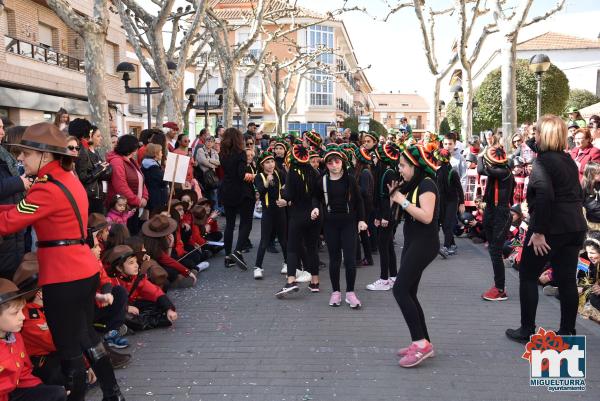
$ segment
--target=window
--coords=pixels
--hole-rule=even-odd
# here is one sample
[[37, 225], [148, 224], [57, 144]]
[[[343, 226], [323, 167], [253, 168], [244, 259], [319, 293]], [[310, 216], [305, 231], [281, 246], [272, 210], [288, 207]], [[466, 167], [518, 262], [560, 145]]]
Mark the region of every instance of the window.
[[334, 90], [334, 81], [332, 76], [322, 71], [317, 71], [310, 74], [310, 105], [317, 106], [333, 106]]
[[402, 103], [401, 106], [404, 107], [409, 107], [409, 104], [407, 103]]
[[38, 35], [39, 43], [44, 46], [48, 48], [52, 48], [53, 46], [53, 30], [50, 26], [40, 23], [38, 27]]
[[[313, 52], [319, 48], [324, 47], [328, 49], [334, 49], [334, 28], [320, 25], [317, 25], [307, 28], [307, 39], [306, 41], [309, 51]], [[329, 64], [334, 64], [334, 57], [333, 52], [319, 56], [319, 61]]]
[[305, 131], [309, 131], [314, 129], [316, 132], [320, 134], [322, 138], [326, 137], [328, 133], [326, 128], [332, 124], [330, 123], [325, 123], [313, 122], [305, 123], [289, 122], [288, 125], [288, 131], [295, 131], [301, 133]]
[[381, 107], [386, 107], [389, 105], [386, 103], [379, 103], [378, 106]]
[[105, 69], [106, 73], [111, 74], [116, 74], [115, 55], [115, 48], [116, 48], [113, 44], [109, 43], [105, 43]]

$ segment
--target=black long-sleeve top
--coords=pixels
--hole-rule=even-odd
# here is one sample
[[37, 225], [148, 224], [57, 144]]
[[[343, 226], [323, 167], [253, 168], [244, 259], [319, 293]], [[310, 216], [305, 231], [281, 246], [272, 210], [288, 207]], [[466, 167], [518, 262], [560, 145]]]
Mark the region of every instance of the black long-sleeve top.
[[226, 156], [220, 155], [221, 166], [224, 172], [224, 176], [220, 188], [219, 199], [222, 205], [234, 207], [240, 205], [245, 199], [254, 197], [253, 191], [249, 185], [244, 180], [248, 165], [245, 150], [235, 154], [230, 154]]
[[529, 229], [535, 233], [546, 234], [560, 234], [574, 232], [586, 231], [587, 224], [582, 211], [583, 197], [583, 192], [579, 182], [578, 168], [568, 153], [548, 151], [540, 153], [534, 162], [528, 185], [527, 196], [530, 218]]
[[440, 204], [443, 202], [457, 202], [459, 205], [464, 204], [464, 193], [458, 172], [448, 163], [441, 165], [437, 172], [437, 184], [440, 200]]
[[376, 170], [376, 176], [374, 192], [375, 196], [376, 219], [391, 221], [393, 215], [390, 203], [390, 197], [389, 190], [387, 185], [392, 183], [392, 181], [398, 180], [399, 176], [397, 172], [384, 164], [385, 163], [379, 163]]
[[315, 184], [319, 177], [317, 176], [318, 172], [308, 165], [307, 167], [303, 168], [294, 167], [290, 169], [285, 180], [286, 184], [284, 188], [282, 198], [292, 203], [291, 204], [288, 210], [293, 213], [307, 213], [309, 214], [313, 207], [313, 199], [315, 192]]
[[[331, 180], [328, 174], [324, 175], [319, 181], [316, 186], [316, 194], [313, 206], [318, 207], [323, 206], [324, 216], [333, 215], [341, 215], [346, 214], [352, 216], [358, 221], [366, 221], [363, 200], [360, 193], [360, 189], [354, 177], [345, 172], [339, 180]], [[324, 184], [327, 188], [327, 203], [325, 197], [325, 191]]]
[[373, 205], [374, 189], [374, 179], [373, 175], [370, 170], [365, 168], [360, 173], [358, 177], [358, 184], [360, 189], [360, 193], [362, 197], [365, 211], [365, 215], [370, 215], [374, 207]]
[[486, 204], [486, 207], [495, 206], [499, 206], [510, 207], [512, 202], [514, 186], [514, 178], [511, 170], [508, 165], [502, 166], [494, 166], [490, 165], [484, 161], [483, 156], [479, 156], [477, 164], [477, 171], [479, 175], [483, 175], [488, 177], [484, 194], [483, 199]]
[[282, 197], [283, 189], [285, 182], [285, 178], [276, 168], [272, 174], [273, 180], [269, 185], [268, 174], [263, 172], [256, 175], [254, 182], [254, 186], [259, 194], [263, 209], [279, 208], [276, 204], [276, 200]]

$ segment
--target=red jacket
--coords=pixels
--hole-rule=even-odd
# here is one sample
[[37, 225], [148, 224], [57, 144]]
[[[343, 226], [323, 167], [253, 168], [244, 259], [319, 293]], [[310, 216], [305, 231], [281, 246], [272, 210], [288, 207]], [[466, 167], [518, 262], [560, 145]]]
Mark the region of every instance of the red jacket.
[[[66, 196], [58, 186], [43, 179], [44, 175], [48, 174], [68, 188], [74, 198], [80, 212], [85, 236], [88, 218], [88, 198], [85, 190], [78, 178], [71, 172], [63, 170], [60, 166], [58, 161], [53, 161], [40, 169], [37, 182], [33, 185], [27, 193], [24, 200], [17, 205], [0, 205], [0, 235], [4, 236], [25, 229], [28, 225], [33, 225], [39, 241], [63, 240], [68, 239], [79, 239], [81, 234], [78, 222], [73, 209]], [[87, 244], [43, 248], [39, 248], [37, 252], [39, 264], [39, 285], [43, 286], [48, 284], [69, 282], [91, 277], [97, 273], [97, 262]]]
[[25, 318], [21, 332], [27, 351], [27, 354], [33, 356], [44, 356], [57, 351], [50, 331], [48, 327], [43, 307], [31, 301], [24, 306], [23, 311]]
[[9, 394], [17, 388], [30, 388], [42, 384], [41, 380], [32, 375], [32, 364], [26, 351], [23, 339], [20, 333], [10, 333], [9, 336], [14, 337], [14, 341], [9, 343], [5, 340], [0, 340], [0, 401], [9, 401]]
[[190, 227], [192, 227], [192, 234], [188, 242], [188, 245], [196, 246], [195, 245], [201, 246], [205, 245], [207, 241], [206, 240], [202, 235], [201, 230], [199, 226], [195, 224], [194, 224]]
[[207, 225], [209, 225], [210, 229], [211, 230], [206, 233], [210, 233], [219, 232], [219, 228], [217, 220], [210, 218], [207, 221]]
[[176, 260], [171, 257], [164, 251], [156, 260], [162, 267], [170, 268], [176, 270], [180, 274], [186, 277], [190, 276], [190, 270], [188, 269]]
[[111, 277], [112, 285], [119, 285], [125, 288], [129, 295], [129, 303], [132, 304], [138, 301], [148, 301], [157, 303], [164, 311], [171, 309], [175, 311], [175, 307], [166, 295], [161, 288], [150, 282], [145, 274], [140, 274], [140, 279], [136, 288], [131, 292], [133, 285], [136, 280], [136, 276], [128, 276], [123, 274], [119, 274], [115, 277]]
[[590, 145], [588, 148], [583, 149], [577, 148], [573, 148], [570, 152], [571, 156], [576, 163], [578, 167], [579, 171], [579, 178], [581, 182], [583, 175], [586, 166], [588, 162], [600, 162], [600, 149]]
[[148, 145], [142, 145], [138, 150], [136, 154], [136, 161], [138, 166], [141, 166], [142, 161], [144, 158], [146, 152], [147, 146]]
[[106, 200], [108, 205], [116, 194], [124, 196], [127, 200], [129, 206], [134, 207], [139, 207], [140, 203], [140, 198], [138, 198], [138, 192], [139, 180], [142, 179], [142, 198], [148, 200], [148, 192], [143, 182], [143, 175], [134, 160], [118, 155], [112, 151], [107, 154], [107, 160], [112, 167], [112, 171], [111, 179], [108, 184], [108, 191]]

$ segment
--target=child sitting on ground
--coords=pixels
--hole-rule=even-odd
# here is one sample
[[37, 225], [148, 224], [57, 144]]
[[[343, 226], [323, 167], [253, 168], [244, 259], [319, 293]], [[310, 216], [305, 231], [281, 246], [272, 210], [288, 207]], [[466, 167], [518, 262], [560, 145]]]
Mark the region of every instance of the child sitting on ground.
[[223, 233], [220, 231], [217, 219], [219, 215], [218, 211], [213, 209], [214, 203], [213, 201], [209, 199], [203, 198], [198, 201], [197, 206], [205, 208], [205, 221], [201, 224], [204, 228], [202, 234], [207, 241], [221, 241], [223, 237]]
[[0, 279], [0, 360], [2, 365], [0, 371], [0, 401], [16, 400], [21, 401], [64, 401], [68, 398], [64, 386], [42, 384], [41, 380], [32, 374], [32, 364], [26, 351], [23, 339], [20, 333], [25, 317], [22, 310], [25, 304], [25, 298], [35, 293], [38, 289], [21, 290], [11, 281], [4, 279]]
[[194, 222], [186, 223], [185, 221], [187, 214], [187, 203], [174, 199], [171, 209], [171, 217], [178, 223], [177, 228], [174, 233], [175, 244], [172, 250], [171, 256], [176, 259], [185, 266], [198, 272], [205, 270], [210, 266], [207, 260], [210, 254], [201, 248], [205, 241], [200, 240], [199, 243], [194, 237], [192, 227]]
[[127, 225], [127, 220], [136, 212], [133, 210], [128, 210], [127, 199], [118, 194], [114, 196], [109, 205], [109, 210], [106, 217], [110, 223], [116, 223], [120, 224]]
[[580, 262], [578, 266], [578, 291], [580, 295], [579, 310], [581, 315], [600, 322], [600, 231], [590, 231], [584, 243], [587, 258], [590, 262], [589, 265]]
[[136, 256], [132, 248], [125, 245], [119, 245], [111, 250], [108, 259], [110, 266], [109, 275], [113, 284], [124, 287], [129, 295], [128, 313], [134, 316], [127, 320], [127, 325], [134, 330], [143, 330], [158, 327], [166, 327], [171, 325], [177, 318], [175, 307], [165, 293], [157, 286], [149, 281], [145, 274], [139, 272], [139, 268]]
[[139, 236], [134, 236], [129, 238], [125, 241], [125, 245], [130, 246], [136, 255], [137, 260], [140, 267], [140, 272], [145, 273], [150, 281], [164, 290], [168, 282], [168, 275], [164, 268], [163, 268], [147, 254], [144, 244], [143, 238]]

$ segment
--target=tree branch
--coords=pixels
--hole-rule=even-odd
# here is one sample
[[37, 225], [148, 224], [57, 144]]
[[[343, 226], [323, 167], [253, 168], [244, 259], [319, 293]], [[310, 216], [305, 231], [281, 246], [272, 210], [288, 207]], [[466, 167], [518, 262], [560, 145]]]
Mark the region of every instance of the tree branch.
[[552, 9], [545, 13], [544, 15], [535, 17], [531, 20], [527, 22], [524, 22], [522, 26], [526, 27], [546, 19], [553, 15], [562, 9], [565, 3], [565, 0], [559, 0], [556, 6]]

